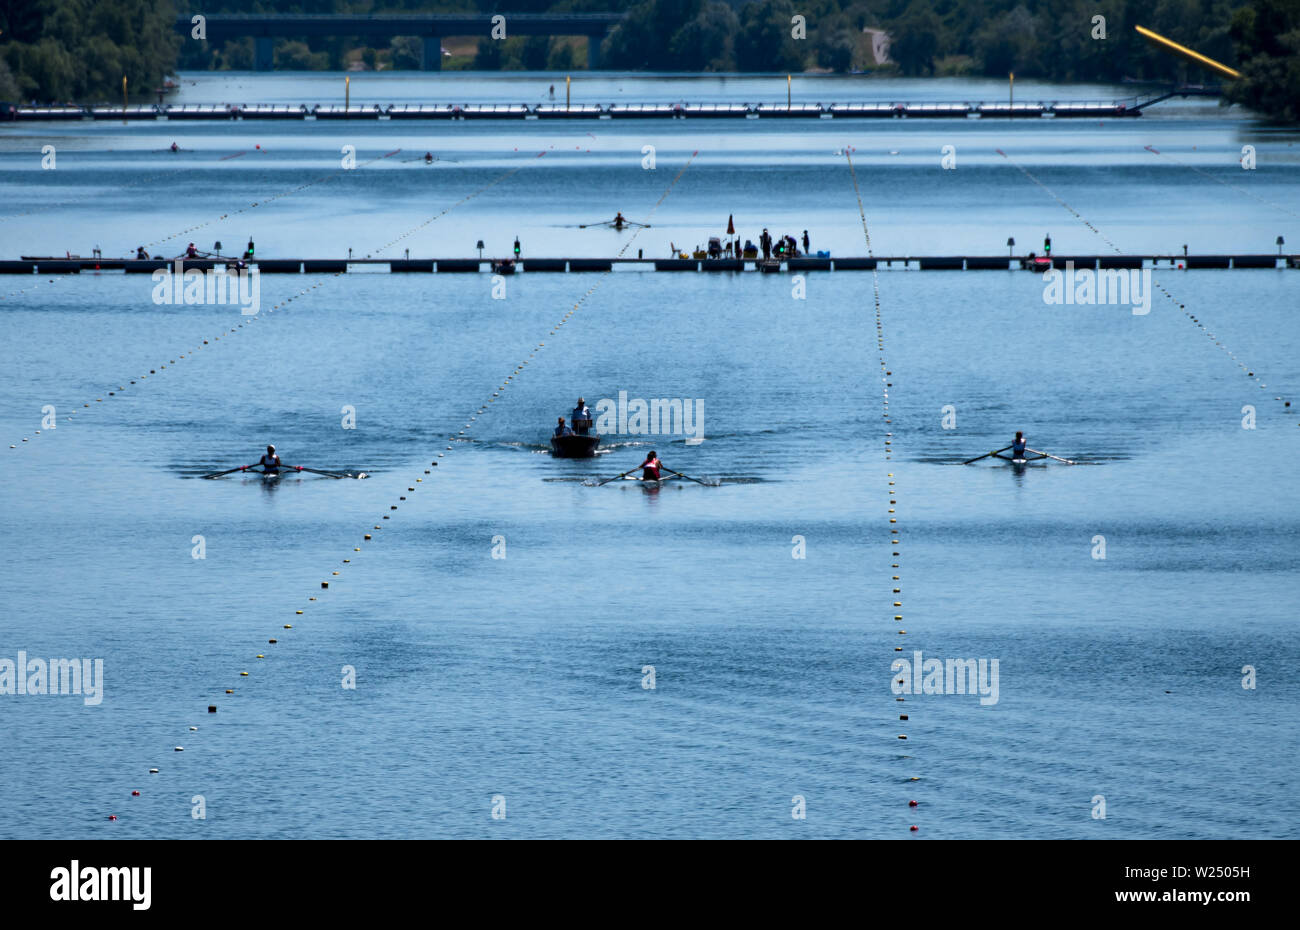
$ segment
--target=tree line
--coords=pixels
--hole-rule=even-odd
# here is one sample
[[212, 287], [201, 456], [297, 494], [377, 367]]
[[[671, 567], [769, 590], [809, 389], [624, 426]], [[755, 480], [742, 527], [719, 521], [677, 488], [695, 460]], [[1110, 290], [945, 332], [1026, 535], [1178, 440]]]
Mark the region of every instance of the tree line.
[[[727, 0], [455, 0], [431, 4], [422, 0], [308, 0], [294, 4], [259, 0], [202, 2], [202, 12], [497, 12], [626, 12], [626, 19], [603, 41], [602, 63], [608, 69], [692, 72], [875, 72], [919, 76], [1016, 76], [1054, 81], [1186, 80], [1211, 82], [1214, 78], [1150, 46], [1132, 30], [1138, 23], [1243, 71], [1243, 78], [1231, 85], [1228, 97], [1284, 119], [1300, 119], [1300, 0]], [[251, 69], [253, 41], [202, 42], [176, 35], [172, 26], [178, 11], [191, 12], [185, 0], [0, 0], [0, 99], [117, 99], [123, 74], [134, 96], [148, 95], [173, 70]], [[420, 39], [402, 36], [379, 48], [367, 47], [365, 38], [333, 37], [277, 43], [276, 68], [339, 70], [356, 50], [371, 68], [418, 69], [421, 55]], [[511, 37], [503, 41], [482, 38], [473, 53], [453, 65], [482, 70], [575, 70], [585, 65], [579, 40], [563, 37]], [[884, 30], [891, 38], [888, 63], [875, 61], [869, 29]]]

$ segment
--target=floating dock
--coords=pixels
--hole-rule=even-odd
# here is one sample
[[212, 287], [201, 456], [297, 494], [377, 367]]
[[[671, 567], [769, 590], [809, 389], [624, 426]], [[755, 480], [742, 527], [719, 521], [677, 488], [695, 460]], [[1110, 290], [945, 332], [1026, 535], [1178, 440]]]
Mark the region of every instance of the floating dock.
[[[1044, 271], [1049, 262], [1026, 257], [957, 255], [953, 256], [914, 256], [844, 257], [804, 256], [782, 259], [743, 258], [521, 258], [507, 273], [566, 273], [607, 272], [619, 269], [664, 272], [740, 272], [793, 273], [819, 271], [917, 270], [922, 271]], [[261, 273], [286, 274], [315, 274], [386, 270], [392, 273], [491, 273], [502, 259], [482, 258], [406, 258], [371, 258], [308, 259], [296, 258], [256, 259], [249, 264]], [[1058, 269], [1126, 270], [1155, 269], [1259, 269], [1300, 268], [1300, 255], [1252, 254], [1223, 254], [1219, 255], [1116, 255], [1052, 256], [1049, 264]], [[113, 271], [151, 274], [156, 271], [175, 270], [177, 259], [129, 259], [25, 256], [18, 260], [0, 260], [0, 274], [66, 274]], [[231, 266], [235, 258], [200, 258], [180, 261], [183, 269], [204, 271]]]
[[15, 106], [0, 112], [0, 120], [23, 122], [78, 121], [106, 121], [355, 120], [396, 121], [668, 119], [954, 119], [1135, 118], [1154, 102], [1068, 102], [1034, 103], [735, 103], [557, 104], [375, 104], [346, 106], [337, 104], [142, 104], [126, 106]]

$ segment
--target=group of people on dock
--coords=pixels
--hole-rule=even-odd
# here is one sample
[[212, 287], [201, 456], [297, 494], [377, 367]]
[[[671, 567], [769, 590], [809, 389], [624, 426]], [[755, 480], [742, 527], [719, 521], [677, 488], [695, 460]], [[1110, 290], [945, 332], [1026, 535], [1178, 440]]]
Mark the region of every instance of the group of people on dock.
[[774, 239], [766, 227], [761, 233], [759, 242], [764, 261], [773, 258], [781, 259], [806, 255], [810, 252], [811, 245], [809, 232], [804, 230], [801, 237], [802, 247], [802, 253], [799, 248], [800, 240], [791, 235], [785, 235]]
[[[799, 239], [790, 234], [774, 238], [768, 229], [763, 228], [757, 245], [751, 240], [746, 239], [742, 245], [741, 237], [737, 234], [732, 238], [711, 237], [707, 249], [696, 247], [693, 257], [702, 258], [757, 259], [761, 256], [763, 260], [778, 259], [778, 260], [810, 254], [811, 244], [809, 232], [805, 229]], [[692, 258], [683, 250], [679, 252], [675, 244], [670, 242], [670, 252], [673, 257]]]

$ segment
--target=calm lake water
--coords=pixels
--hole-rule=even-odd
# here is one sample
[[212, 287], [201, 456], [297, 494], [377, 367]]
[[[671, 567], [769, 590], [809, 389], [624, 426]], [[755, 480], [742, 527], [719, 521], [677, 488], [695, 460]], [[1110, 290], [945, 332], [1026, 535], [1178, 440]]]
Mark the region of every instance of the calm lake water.
[[[1292, 837], [1300, 833], [1295, 787], [1300, 513], [1293, 491], [1300, 445], [1300, 353], [1295, 270], [1159, 271], [1150, 307], [1045, 305], [1043, 280], [1026, 272], [843, 272], [790, 275], [657, 273], [474, 275], [264, 275], [256, 316], [230, 306], [155, 304], [149, 275], [0, 276], [1, 657], [102, 658], [104, 697], [0, 694], [0, 837]], [[1038, 250], [1049, 233], [1056, 253], [1270, 253], [1300, 245], [1300, 137], [1193, 100], [1129, 121], [709, 121], [408, 123], [77, 123], [0, 127], [0, 255], [179, 254], [188, 242], [237, 252], [251, 235], [261, 257], [403, 256], [505, 256], [518, 235], [524, 256], [666, 256], [726, 230], [802, 234], [836, 256], [867, 254], [857, 185], [874, 255], [993, 255]], [[608, 435], [596, 460], [552, 460], [546, 442], [557, 415], [621, 395], [702, 402], [704, 437]], [[553, 76], [365, 75], [353, 81], [353, 102], [540, 101]], [[781, 100], [784, 78], [605, 78], [576, 82], [584, 100]], [[185, 75], [180, 102], [341, 102], [342, 75]], [[891, 662], [924, 658], [998, 660], [996, 704], [972, 694], [895, 694]], [[800, 100], [1001, 99], [1000, 83], [796, 79]], [[268, 441], [292, 464], [366, 471], [367, 480], [197, 478], [256, 459]], [[1007, 443], [1022, 428], [1033, 446], [1085, 465], [955, 464]], [[591, 485], [636, 465], [650, 447], [698, 483]], [[1118, 99], [1133, 89], [1016, 87], [1024, 99]], [[621, 212], [649, 229], [583, 228]], [[56, 170], [41, 170], [41, 146], [55, 146]], [[340, 170], [349, 144], [360, 167]]]

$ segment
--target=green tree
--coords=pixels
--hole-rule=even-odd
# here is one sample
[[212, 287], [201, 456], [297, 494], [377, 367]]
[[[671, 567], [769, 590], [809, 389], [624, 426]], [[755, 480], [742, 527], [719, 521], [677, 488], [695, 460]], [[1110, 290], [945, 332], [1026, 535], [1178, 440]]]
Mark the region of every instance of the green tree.
[[790, 0], [762, 0], [745, 6], [741, 20], [741, 28], [736, 40], [736, 59], [738, 67], [745, 71], [789, 72], [803, 69], [801, 42], [794, 39], [791, 34], [794, 9]]
[[524, 40], [520, 55], [520, 59], [524, 70], [533, 71], [540, 71], [545, 70], [549, 53], [550, 39], [546, 36], [529, 36]]
[[819, 66], [839, 72], [846, 72], [852, 69], [854, 56], [856, 49], [855, 34], [847, 29], [841, 29], [823, 36], [819, 35], [815, 48]]
[[313, 53], [305, 42], [295, 41], [288, 41], [277, 45], [274, 51], [274, 64], [276, 68], [286, 70], [323, 70], [326, 65], [328, 57], [325, 53]]
[[38, 40], [41, 34], [44, 18], [41, 0], [0, 0], [0, 40], [32, 43]]
[[673, 70], [696, 71], [726, 71], [735, 69], [734, 37], [739, 28], [739, 20], [731, 7], [719, 0], [709, 0], [696, 16], [674, 34], [668, 47], [668, 67]]
[[254, 67], [255, 49], [253, 37], [242, 37], [237, 39], [228, 40], [222, 48], [219, 54], [220, 65], [223, 70], [250, 70]]
[[1038, 21], [1023, 4], [1012, 9], [994, 17], [978, 30], [973, 38], [973, 53], [985, 74], [1001, 76], [1013, 71], [1028, 75], [1042, 75], [1040, 56], [1042, 47]]
[[0, 0], [0, 50], [22, 95], [40, 100], [121, 100], [121, 78], [126, 77], [130, 91], [137, 97], [151, 95], [166, 74], [173, 72], [181, 38], [173, 32], [175, 10], [167, 0]]
[[566, 41], [560, 40], [553, 43], [546, 62], [546, 70], [565, 73], [571, 72], [578, 69], [580, 64], [573, 46]]
[[474, 62], [474, 70], [491, 71], [500, 70], [502, 61], [502, 41], [489, 38], [483, 38], [479, 40]]
[[421, 39], [409, 36], [393, 38], [391, 45], [391, 62], [393, 70], [420, 70], [423, 63], [423, 52]]
[[0, 57], [0, 101], [13, 102], [18, 102], [22, 96], [20, 89], [8, 65], [4, 59]]
[[1241, 78], [1228, 84], [1226, 93], [1227, 99], [1240, 103], [1274, 119], [1289, 122], [1300, 122], [1300, 0], [1256, 0], [1253, 6], [1237, 11], [1232, 20], [1231, 33], [1237, 51]]
[[940, 49], [940, 35], [944, 26], [928, 0], [914, 0], [902, 13], [887, 26], [891, 38], [890, 55], [905, 75], [917, 75], [933, 73], [934, 61]]
[[673, 68], [671, 49], [673, 39], [679, 31], [699, 15], [704, 0], [641, 0], [630, 8], [627, 18], [609, 34], [602, 48], [603, 58], [610, 68], [633, 70], [668, 70]]

